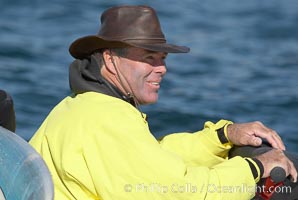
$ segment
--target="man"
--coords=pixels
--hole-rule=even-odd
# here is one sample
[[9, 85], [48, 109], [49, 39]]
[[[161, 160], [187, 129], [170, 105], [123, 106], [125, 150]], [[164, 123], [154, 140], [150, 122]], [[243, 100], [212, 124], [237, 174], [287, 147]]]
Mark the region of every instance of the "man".
[[14, 110], [13, 101], [11, 97], [8, 93], [3, 90], [0, 90], [0, 126], [1, 126], [13, 132], [15, 132], [16, 126], [15, 114]]
[[[258, 122], [235, 124], [226, 120], [221, 120], [216, 123], [206, 122], [203, 130], [192, 134], [186, 133], [177, 133], [166, 136], [161, 141], [157, 141], [150, 132], [146, 119], [146, 115], [138, 110], [138, 106], [157, 102], [161, 80], [166, 73], [165, 59], [168, 53], [187, 53], [190, 48], [168, 44], [161, 30], [158, 18], [154, 10], [146, 6], [121, 6], [108, 9], [102, 14], [100, 30], [97, 35], [86, 36], [75, 41], [70, 47], [70, 54], [77, 59], [70, 65], [70, 85], [73, 95], [66, 98], [53, 109], [30, 142], [44, 158], [50, 169], [55, 186], [55, 199], [140, 199], [144, 200], [149, 199], [250, 199], [255, 195], [254, 187], [261, 177], [268, 177], [272, 167], [280, 166], [297, 181], [297, 173], [293, 164], [282, 152], [285, 148], [277, 133]], [[242, 158], [237, 156], [228, 160], [228, 153], [233, 145], [261, 145], [261, 138], [266, 139], [275, 149], [254, 158]], [[245, 191], [238, 188], [247, 187]], [[226, 192], [227, 188], [235, 190]]]

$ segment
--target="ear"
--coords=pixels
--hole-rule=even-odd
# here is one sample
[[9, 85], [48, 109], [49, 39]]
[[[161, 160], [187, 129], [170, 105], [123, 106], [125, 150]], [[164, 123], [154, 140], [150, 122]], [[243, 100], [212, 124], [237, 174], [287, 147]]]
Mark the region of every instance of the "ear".
[[102, 54], [104, 63], [104, 64], [103, 68], [104, 66], [107, 70], [108, 71], [114, 75], [118, 72], [116, 71], [115, 67], [117, 66], [113, 66], [116, 64], [115, 57], [112, 57], [112, 53], [109, 49], [105, 49], [107, 50], [104, 50]]

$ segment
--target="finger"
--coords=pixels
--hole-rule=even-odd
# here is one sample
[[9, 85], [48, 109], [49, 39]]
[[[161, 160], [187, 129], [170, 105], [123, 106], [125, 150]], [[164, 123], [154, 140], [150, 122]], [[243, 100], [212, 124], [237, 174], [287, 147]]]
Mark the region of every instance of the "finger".
[[267, 140], [272, 146], [273, 147], [279, 149], [285, 150], [285, 146], [280, 137], [277, 133], [277, 132], [267, 127], [262, 123], [258, 121], [254, 123], [255, 129], [255, 135], [263, 138]]
[[283, 150], [284, 150], [286, 149], [284, 144], [281, 138], [280, 137], [275, 131], [271, 130], [272, 134], [272, 136], [271, 134], [273, 140], [274, 140], [275, 144], [276, 145], [272, 147], [277, 148]]
[[281, 143], [280, 145], [279, 142], [273, 137], [275, 136], [271, 135], [263, 133], [264, 134], [258, 134], [259, 136], [268, 141], [268, 142], [272, 147], [277, 149], [281, 149], [283, 150]]
[[289, 165], [290, 169], [289, 168], [289, 173], [292, 178], [292, 180], [291, 178], [292, 182], [296, 183], [297, 181], [297, 171], [293, 163], [294, 162], [289, 161]]
[[282, 149], [280, 150], [285, 150], [283, 143], [274, 137], [274, 135], [265, 135], [264, 138], [270, 143], [273, 148]]
[[262, 139], [258, 137], [253, 136], [251, 139], [250, 137], [248, 141], [249, 145], [256, 146], [260, 146], [262, 143]]
[[254, 135], [245, 135], [241, 137], [239, 141], [240, 141], [240, 144], [244, 146], [247, 145], [256, 146], [260, 146], [262, 144], [262, 140], [261, 138]]
[[265, 139], [270, 143], [273, 148], [282, 149], [280, 150], [285, 150], [285, 146], [278, 134], [274, 131], [270, 129], [266, 128], [264, 128], [263, 131], [261, 131], [257, 133], [256, 134], [256, 135]]
[[281, 138], [277, 132], [271, 129], [269, 130], [272, 132], [272, 136], [275, 141], [276, 142], [279, 149], [286, 150], [285, 146]]

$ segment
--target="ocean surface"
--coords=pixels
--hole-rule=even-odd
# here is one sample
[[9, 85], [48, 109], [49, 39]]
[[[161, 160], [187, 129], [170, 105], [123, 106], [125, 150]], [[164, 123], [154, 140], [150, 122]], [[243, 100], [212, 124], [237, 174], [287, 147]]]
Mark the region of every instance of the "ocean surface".
[[298, 2], [294, 0], [251, 0], [247, 1], [231, 0], [190, 0], [152, 1], [130, 0], [125, 1], [75, 0], [0, 0], [0, 88], [10, 93], [14, 100], [17, 120], [17, 134], [28, 141], [53, 107], [66, 96], [70, 94], [68, 82], [68, 66], [74, 59], [68, 54], [68, 48], [72, 41], [80, 37], [96, 33], [98, 29], [100, 13], [109, 6], [124, 4], [145, 4], [154, 7], [157, 11], [168, 42], [191, 47], [191, 52], [187, 54], [177, 54], [169, 55], [167, 60], [168, 72], [163, 81], [158, 103], [140, 108], [149, 115], [150, 128], [156, 137], [175, 132], [186, 131], [191, 132], [202, 129], [205, 121], [216, 121], [223, 118], [238, 122], [261, 121], [266, 125], [275, 130], [280, 134], [287, 146], [288, 150], [298, 152], [298, 11]]

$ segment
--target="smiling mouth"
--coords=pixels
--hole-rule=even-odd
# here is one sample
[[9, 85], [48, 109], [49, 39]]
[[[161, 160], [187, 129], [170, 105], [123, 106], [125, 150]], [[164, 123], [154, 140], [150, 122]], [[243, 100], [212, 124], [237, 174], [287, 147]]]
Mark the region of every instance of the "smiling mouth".
[[160, 84], [159, 82], [150, 82], [150, 84], [157, 86], [161, 85]]

